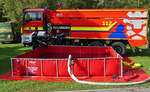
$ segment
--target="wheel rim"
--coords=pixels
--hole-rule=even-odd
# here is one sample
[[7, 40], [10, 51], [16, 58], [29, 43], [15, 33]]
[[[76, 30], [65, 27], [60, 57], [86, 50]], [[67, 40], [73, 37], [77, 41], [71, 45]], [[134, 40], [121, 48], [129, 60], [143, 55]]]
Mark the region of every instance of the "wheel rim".
[[117, 47], [114, 47], [114, 50], [120, 54], [121, 54], [122, 50], [123, 49], [119, 46], [115, 46]]

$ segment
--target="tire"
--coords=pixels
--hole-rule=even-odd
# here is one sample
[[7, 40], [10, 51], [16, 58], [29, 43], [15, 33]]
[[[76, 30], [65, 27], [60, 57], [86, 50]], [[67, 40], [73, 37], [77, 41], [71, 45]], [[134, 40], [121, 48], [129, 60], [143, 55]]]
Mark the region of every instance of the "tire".
[[25, 43], [23, 43], [24, 47], [27, 47], [27, 44]]
[[100, 47], [104, 46], [104, 44], [98, 41], [93, 41], [95, 42], [91, 42], [90, 45], [91, 46], [100, 46]]
[[126, 47], [124, 43], [120, 42], [115, 42], [111, 44], [112, 48], [118, 53], [122, 56], [124, 56], [126, 52]]
[[0, 43], [4, 44], [7, 42], [3, 41]]

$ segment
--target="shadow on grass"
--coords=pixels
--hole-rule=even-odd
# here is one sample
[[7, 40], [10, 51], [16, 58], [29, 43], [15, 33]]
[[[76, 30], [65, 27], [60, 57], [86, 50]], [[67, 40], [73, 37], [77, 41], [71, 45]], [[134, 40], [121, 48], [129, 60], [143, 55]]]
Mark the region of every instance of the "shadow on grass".
[[139, 52], [137, 49], [135, 53], [131, 50], [133, 49], [128, 49], [126, 55], [128, 57], [143, 56], [149, 56], [150, 58], [150, 50], [146, 49], [142, 49], [141, 48], [142, 52]]

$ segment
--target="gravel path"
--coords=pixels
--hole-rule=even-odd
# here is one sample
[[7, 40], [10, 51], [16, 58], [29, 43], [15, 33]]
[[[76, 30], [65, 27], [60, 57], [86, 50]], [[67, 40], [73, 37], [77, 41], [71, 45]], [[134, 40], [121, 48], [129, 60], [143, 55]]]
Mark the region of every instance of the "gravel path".
[[103, 89], [89, 90], [81, 90], [67, 91], [56, 91], [59, 92], [150, 92], [150, 87], [134, 87], [132, 88], [121, 88], [107, 89]]

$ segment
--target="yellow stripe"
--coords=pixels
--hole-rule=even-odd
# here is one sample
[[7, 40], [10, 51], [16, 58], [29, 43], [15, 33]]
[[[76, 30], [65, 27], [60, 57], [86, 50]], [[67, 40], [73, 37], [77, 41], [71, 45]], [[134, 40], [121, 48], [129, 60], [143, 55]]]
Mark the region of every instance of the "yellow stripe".
[[31, 27], [31, 30], [35, 30], [35, 27]]
[[[24, 30], [36, 30], [35, 27], [24, 27]], [[43, 27], [38, 27], [37, 31], [38, 30], [43, 30]]]
[[140, 39], [137, 38], [135, 39], [133, 38], [128, 40], [145, 40], [147, 39], [139, 38]]
[[24, 27], [24, 30], [29, 30], [29, 27]]
[[43, 30], [43, 27], [38, 27], [38, 30]]
[[21, 28], [21, 35], [23, 33], [22, 26]]
[[116, 22], [114, 22], [114, 23], [107, 27], [71, 27], [71, 30], [82, 31], [108, 31], [116, 24], [118, 23]]

